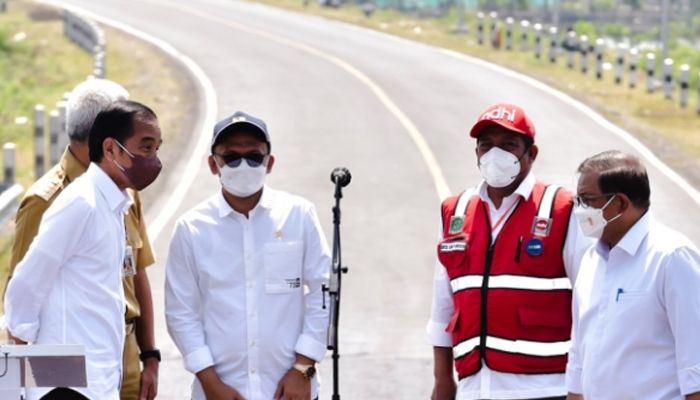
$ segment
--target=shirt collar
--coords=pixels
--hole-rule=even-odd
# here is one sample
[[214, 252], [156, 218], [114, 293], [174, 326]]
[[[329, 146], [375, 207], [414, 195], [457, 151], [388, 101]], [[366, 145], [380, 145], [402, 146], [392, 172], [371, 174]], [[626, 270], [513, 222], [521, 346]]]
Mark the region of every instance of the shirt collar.
[[[274, 196], [273, 190], [266, 185], [264, 185], [261, 197], [257, 205], [252, 209], [250, 213], [253, 214], [260, 208], [264, 208], [268, 209], [272, 207], [273, 200]], [[218, 214], [220, 218], [226, 217], [230, 214], [234, 213], [239, 214], [231, 206], [226, 200], [223, 193], [224, 188], [221, 188], [217, 197]]]
[[[529, 172], [525, 178], [512, 194], [507, 197], [511, 197], [514, 195], [518, 195], [525, 199], [529, 198], [534, 188], [536, 180], [533, 173]], [[487, 183], [483, 179], [477, 188], [477, 190], [482, 201], [490, 202], [487, 190]]]
[[649, 231], [651, 217], [649, 212], [647, 211], [627, 232], [616, 246], [630, 255], [635, 255], [639, 248], [642, 242], [646, 237]]
[[70, 151], [70, 147], [67, 146], [60, 160], [61, 167], [69, 181], [73, 181], [81, 175], [87, 170], [87, 167], [80, 162], [74, 154]]
[[84, 174], [95, 184], [97, 189], [102, 195], [107, 202], [110, 210], [124, 214], [133, 203], [133, 200], [126, 190], [120, 190], [114, 181], [95, 163], [91, 163]]

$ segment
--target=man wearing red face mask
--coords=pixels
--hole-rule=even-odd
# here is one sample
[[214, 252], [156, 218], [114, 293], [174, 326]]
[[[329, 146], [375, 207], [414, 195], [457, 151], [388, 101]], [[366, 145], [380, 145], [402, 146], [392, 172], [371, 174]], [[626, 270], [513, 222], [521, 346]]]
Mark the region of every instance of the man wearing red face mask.
[[[87, 150], [90, 162], [86, 172], [78, 177], [56, 197], [43, 215], [38, 233], [10, 279], [5, 298], [5, 323], [10, 334], [17, 342], [43, 344], [80, 344], [86, 347], [87, 388], [45, 388], [28, 390], [27, 399], [95, 399], [118, 400], [123, 372], [122, 358], [127, 331], [124, 316], [127, 311], [122, 278], [134, 275], [134, 251], [128, 242], [129, 222], [124, 217], [134, 202], [126, 189], [142, 190], [155, 180], [162, 167], [156, 153], [162, 141], [157, 119], [152, 110], [139, 103], [119, 100], [98, 114], [89, 132]], [[151, 387], [152, 392], [142, 393], [143, 398], [154, 398], [156, 387]]]
[[[577, 272], [578, 260], [591, 242], [581, 234], [572, 214], [572, 194], [562, 188], [537, 181], [530, 170], [539, 152], [535, 142], [535, 127], [522, 108], [511, 104], [497, 104], [484, 111], [472, 128], [469, 135], [477, 140], [476, 152], [483, 181], [474, 188], [445, 200], [442, 205], [442, 222], [435, 276], [432, 314], [427, 328], [430, 342], [434, 347], [434, 400], [470, 399], [563, 399], [566, 394], [564, 375], [571, 331], [571, 288]], [[453, 379], [456, 368], [458, 383]]]

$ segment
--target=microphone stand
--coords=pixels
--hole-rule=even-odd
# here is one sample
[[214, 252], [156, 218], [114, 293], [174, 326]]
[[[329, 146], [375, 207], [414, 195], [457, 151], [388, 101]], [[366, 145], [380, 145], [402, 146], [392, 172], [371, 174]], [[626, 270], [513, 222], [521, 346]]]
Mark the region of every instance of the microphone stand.
[[327, 346], [328, 350], [332, 350], [333, 368], [333, 391], [332, 400], [340, 400], [339, 387], [339, 359], [338, 334], [340, 305], [341, 283], [341, 278], [343, 274], [348, 272], [348, 268], [342, 266], [341, 259], [340, 223], [341, 219], [340, 200], [342, 197], [342, 187], [349, 183], [349, 172], [347, 179], [331, 179], [335, 184], [335, 205], [332, 209], [333, 219], [332, 268], [328, 288], [324, 285], [322, 289], [329, 294], [330, 308], [329, 326], [327, 340]]

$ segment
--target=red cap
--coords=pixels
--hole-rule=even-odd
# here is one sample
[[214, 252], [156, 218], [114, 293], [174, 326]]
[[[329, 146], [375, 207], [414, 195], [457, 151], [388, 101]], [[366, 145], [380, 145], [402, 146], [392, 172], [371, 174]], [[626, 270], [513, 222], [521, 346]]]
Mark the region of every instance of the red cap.
[[470, 132], [471, 137], [476, 138], [485, 127], [492, 125], [499, 125], [511, 131], [525, 135], [533, 139], [535, 138], [535, 128], [533, 123], [527, 116], [522, 108], [515, 105], [504, 103], [500, 103], [490, 107], [483, 112], [476, 123], [472, 128]]

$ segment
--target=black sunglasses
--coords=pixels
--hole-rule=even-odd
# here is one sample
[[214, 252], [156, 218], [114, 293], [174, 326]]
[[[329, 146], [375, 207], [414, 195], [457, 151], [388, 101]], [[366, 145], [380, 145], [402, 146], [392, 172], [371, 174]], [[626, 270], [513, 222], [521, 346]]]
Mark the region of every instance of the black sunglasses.
[[267, 156], [268, 155], [256, 152], [249, 153], [243, 154], [232, 152], [231, 153], [221, 154], [214, 153], [214, 155], [220, 157], [228, 167], [235, 168], [241, 165], [241, 161], [245, 159], [247, 164], [251, 167], [255, 168], [261, 166]]

